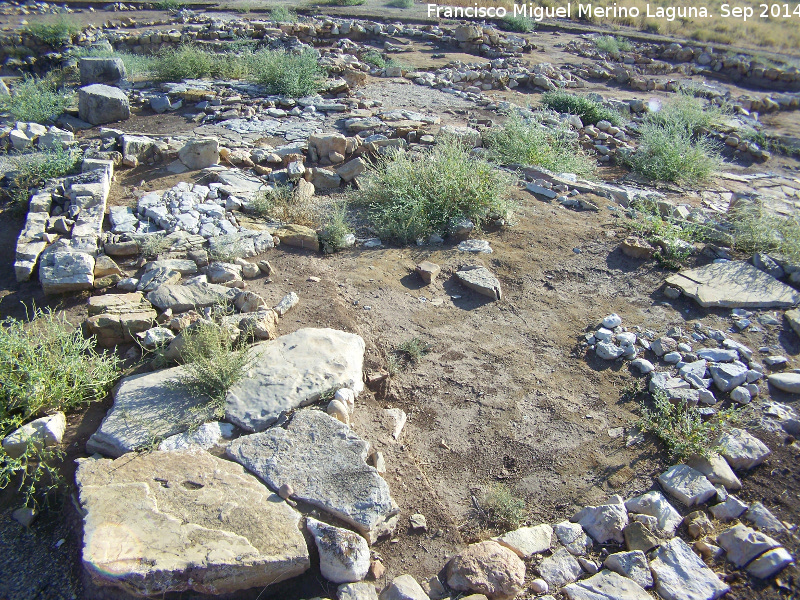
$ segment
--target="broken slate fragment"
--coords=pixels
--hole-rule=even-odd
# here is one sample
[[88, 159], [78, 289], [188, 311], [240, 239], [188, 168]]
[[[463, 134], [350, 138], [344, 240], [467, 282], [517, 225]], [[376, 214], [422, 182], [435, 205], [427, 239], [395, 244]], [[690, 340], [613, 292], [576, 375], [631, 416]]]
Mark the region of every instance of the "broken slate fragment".
[[716, 495], [716, 488], [702, 473], [686, 465], [681, 464], [672, 466], [659, 476], [658, 481], [667, 492], [688, 507], [690, 507], [704, 503]]
[[612, 496], [607, 504], [598, 506], [587, 506], [574, 515], [570, 520], [575, 523], [579, 523], [594, 540], [601, 544], [611, 540], [623, 543], [624, 539], [623, 531], [628, 522], [628, 516], [626, 508], [621, 497], [617, 496]]
[[762, 463], [771, 452], [765, 444], [743, 429], [737, 428], [733, 428], [722, 433], [719, 440], [717, 450], [726, 460], [734, 470], [748, 470]]
[[548, 524], [542, 524], [534, 527], [523, 527], [507, 533], [494, 539], [495, 541], [508, 548], [522, 558], [529, 558], [535, 554], [543, 552], [550, 549], [551, 541], [553, 533], [553, 528]]
[[633, 580], [609, 570], [603, 570], [591, 577], [565, 586], [563, 590], [569, 600], [652, 600], [651, 596], [638, 584]]
[[388, 485], [373, 467], [366, 465], [369, 445], [353, 433], [347, 426], [318, 410], [305, 410], [296, 413], [286, 429], [275, 427], [264, 432], [238, 438], [227, 447], [227, 455], [244, 466], [263, 480], [275, 491], [287, 483], [293, 490], [292, 498], [317, 506], [356, 528], [372, 544], [382, 535], [389, 534], [394, 530], [398, 519], [399, 509], [391, 497]]
[[501, 300], [502, 294], [499, 280], [487, 269], [481, 266], [465, 266], [455, 273], [457, 277], [463, 285], [477, 292], [494, 300]]

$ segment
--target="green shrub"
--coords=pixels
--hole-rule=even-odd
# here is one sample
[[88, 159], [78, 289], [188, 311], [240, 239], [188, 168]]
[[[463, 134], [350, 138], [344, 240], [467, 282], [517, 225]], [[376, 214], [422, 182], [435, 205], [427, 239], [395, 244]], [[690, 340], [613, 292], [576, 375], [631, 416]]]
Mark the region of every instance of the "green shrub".
[[47, 77], [41, 78], [27, 76], [21, 81], [13, 85], [10, 96], [0, 98], [0, 111], [11, 113], [15, 120], [44, 124], [53, 121], [69, 107], [73, 97], [73, 93], [64, 90], [57, 73]]
[[398, 152], [391, 156], [380, 158], [376, 164], [370, 166], [354, 199], [368, 206], [368, 216], [381, 237], [403, 243], [410, 243], [434, 233], [445, 234], [452, 219], [469, 218], [478, 225], [485, 220], [506, 215], [510, 209], [508, 199], [512, 178], [486, 160], [471, 156], [459, 141], [451, 138], [442, 138], [433, 148], [423, 153]]
[[330, 0], [328, 4], [335, 6], [349, 7], [352, 6], [358, 6], [366, 4], [366, 0]]
[[515, 113], [510, 115], [503, 127], [494, 127], [488, 130], [484, 137], [487, 146], [491, 152], [494, 159], [503, 164], [519, 164], [540, 166], [558, 173], [569, 172], [584, 176], [591, 174], [594, 169], [593, 162], [578, 146], [576, 136], [565, 126], [555, 128], [545, 127], [538, 118], [524, 119]]
[[152, 75], [156, 80], [163, 81], [177, 82], [186, 79], [214, 78], [233, 79], [246, 79], [251, 71], [252, 55], [248, 53], [238, 54], [233, 52], [217, 53], [205, 50], [195, 45], [182, 45], [177, 48], [164, 49], [157, 54], [151, 66]]
[[521, 33], [529, 33], [535, 30], [536, 26], [536, 22], [532, 18], [522, 15], [508, 14], [500, 20], [501, 29], [502, 28], [506, 30]]
[[27, 212], [29, 200], [33, 189], [37, 188], [44, 184], [47, 180], [69, 174], [77, 168], [82, 156], [81, 152], [77, 150], [57, 150], [21, 156], [9, 157], [13, 162], [15, 169], [10, 177], [11, 185], [7, 193], [12, 204], [14, 211], [21, 214]]
[[36, 23], [27, 25], [23, 28], [22, 33], [31, 36], [41, 43], [47, 44], [53, 48], [58, 49], [67, 44], [71, 43], [73, 37], [79, 33], [81, 29], [79, 25], [73, 20], [62, 15], [58, 20], [52, 23]]
[[504, 484], [496, 484], [485, 493], [479, 502], [479, 507], [482, 513], [481, 517], [485, 525], [492, 527], [496, 527], [506, 530], [517, 529], [526, 518], [526, 506], [524, 500], [517, 497]]
[[346, 247], [346, 237], [352, 233], [352, 231], [347, 221], [347, 213], [346, 204], [342, 203], [334, 205], [329, 215], [326, 223], [319, 235], [319, 239], [322, 251], [327, 254], [333, 253]]
[[693, 136], [683, 124], [659, 124], [648, 120], [641, 125], [638, 147], [625, 161], [637, 173], [651, 180], [680, 183], [692, 185], [705, 180], [720, 166], [719, 145], [705, 136]]
[[728, 217], [732, 227], [733, 247], [737, 250], [751, 254], [757, 252], [774, 252], [794, 261], [800, 261], [800, 221], [796, 215], [788, 216], [777, 215], [767, 210], [761, 204], [750, 204], [742, 206], [737, 206], [728, 212]]
[[408, 9], [414, 7], [414, 0], [392, 0], [386, 4], [388, 6], [394, 8], [404, 9]]
[[605, 35], [595, 38], [595, 45], [598, 50], [604, 52], [614, 55], [618, 55], [622, 51], [628, 52], [632, 50], [632, 44], [625, 38], [617, 38], [611, 35]]
[[177, 380], [179, 384], [186, 387], [193, 395], [207, 400], [202, 418], [220, 418], [224, 415], [226, 394], [234, 385], [244, 377], [252, 361], [250, 353], [245, 341], [249, 337], [246, 333], [240, 336], [224, 325], [209, 321], [201, 321], [183, 332], [184, 343], [181, 354], [186, 375]]
[[325, 73], [318, 64], [317, 56], [314, 51], [308, 50], [299, 54], [295, 54], [277, 50], [263, 50], [253, 55], [252, 75], [257, 82], [265, 86], [269, 93], [286, 95], [292, 97], [302, 97], [318, 92], [322, 87], [324, 81]]
[[312, 198], [301, 197], [297, 195], [291, 185], [278, 185], [272, 188], [257, 193], [255, 197], [248, 205], [248, 210], [267, 220], [311, 226], [316, 226], [319, 219]]
[[[112, 354], [102, 354], [94, 351], [94, 340], [84, 338], [81, 331], [53, 313], [35, 309], [29, 324], [9, 317], [0, 323], [0, 431], [0, 439], [29, 421], [57, 411], [68, 412], [89, 403], [104, 399], [121, 372], [119, 360]], [[62, 480], [53, 462], [63, 455], [57, 447], [40, 449], [30, 442], [27, 450], [20, 458], [12, 459], [0, 447], [0, 489], [4, 488], [17, 478], [26, 506], [38, 503], [36, 495], [60, 484]]]
[[654, 434], [664, 443], [672, 459], [682, 462], [696, 455], [708, 457], [715, 449], [717, 439], [729, 422], [736, 420], [736, 408], [720, 410], [710, 418], [704, 418], [696, 408], [688, 406], [686, 402], [672, 403], [662, 391], [652, 395], [652, 402], [642, 401], [641, 408], [641, 417], [636, 425], [640, 430]]
[[430, 351], [430, 345], [419, 338], [415, 337], [402, 343], [398, 347], [398, 351], [402, 353], [411, 363], [416, 363], [425, 355]]
[[293, 23], [297, 21], [297, 14], [292, 10], [284, 6], [276, 6], [270, 10], [270, 19], [275, 22], [282, 23]]
[[662, 107], [658, 110], [647, 113], [645, 122], [662, 126], [669, 129], [682, 129], [693, 135], [697, 135], [703, 130], [722, 123], [728, 111], [693, 95], [689, 92], [680, 92]]
[[603, 106], [602, 104], [584, 96], [580, 96], [561, 90], [555, 90], [543, 94], [541, 101], [542, 106], [558, 112], [576, 115], [581, 118], [584, 125], [596, 125], [599, 121], [604, 120], [611, 122], [614, 126], [619, 126], [622, 121], [621, 115], [616, 111]]
[[180, 0], [161, 0], [154, 3], [153, 8], [157, 10], [170, 11], [178, 11], [186, 7], [187, 3]]
[[387, 64], [386, 60], [382, 56], [378, 51], [374, 50], [369, 50], [361, 56], [361, 60], [366, 63], [374, 66], [380, 68], [385, 68]]
[[154, 258], [166, 251], [171, 247], [171, 243], [165, 234], [151, 233], [146, 236], [140, 244], [141, 254], [147, 258]]

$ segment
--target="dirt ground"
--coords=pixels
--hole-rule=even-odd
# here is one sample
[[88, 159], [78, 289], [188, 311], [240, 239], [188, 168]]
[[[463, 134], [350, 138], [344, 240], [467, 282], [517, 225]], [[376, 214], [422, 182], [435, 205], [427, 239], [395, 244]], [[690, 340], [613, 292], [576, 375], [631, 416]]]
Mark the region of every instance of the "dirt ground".
[[[417, 337], [431, 346], [429, 354], [392, 377], [381, 390], [364, 392], [357, 402], [354, 430], [387, 456], [386, 478], [403, 515], [395, 536], [372, 547], [387, 569], [384, 583], [405, 572], [421, 580], [434, 576], [462, 544], [491, 536], [475, 518], [473, 499], [500, 482], [526, 501], [528, 523], [556, 522], [570, 517], [582, 506], [604, 502], [612, 493], [630, 497], [654, 488], [654, 479], [669, 465], [664, 448], [652, 439], [629, 447], [627, 434], [638, 417], [638, 401], [631, 392], [641, 377], [628, 371], [627, 363], [606, 362], [580, 352], [579, 340], [608, 313], [617, 312], [625, 325], [664, 333], [671, 325], [691, 329], [695, 323], [727, 331], [731, 326], [729, 311], [701, 309], [689, 299], [668, 300], [660, 291], [669, 273], [653, 262], [623, 256], [617, 245], [626, 235], [618, 209], [598, 197], [599, 212], [578, 212], [540, 201], [518, 189], [516, 214], [510, 226], [478, 235], [492, 245], [493, 254], [469, 255], [452, 245], [347, 250], [328, 257], [281, 247], [266, 254], [276, 271], [270, 284], [260, 277], [247, 286], [273, 304], [293, 290], [301, 303], [279, 322], [280, 335], [305, 327], [330, 327], [358, 333], [367, 341], [366, 372], [385, 369], [388, 355], [403, 342]], [[7, 489], [0, 496], [0, 599], [125, 598], [116, 590], [96, 590], [84, 580], [80, 563], [81, 522], [72, 487], [26, 531], [8, 517], [16, 499]], [[764, 464], [743, 476], [742, 500], [760, 500], [784, 522], [800, 522], [800, 473], [797, 468], [797, 446], [761, 431], [754, 431], [774, 452]], [[37, 282], [16, 284], [11, 261], [22, 220], [5, 211], [0, 218], [0, 317], [24, 318], [32, 305], [57, 308], [76, 325], [86, 316], [85, 295], [45, 299]], [[444, 123], [465, 124], [468, 117], [494, 115], [476, 110], [472, 104], [410, 84], [374, 80], [366, 92], [389, 106], [440, 113]], [[800, 573], [792, 566], [776, 579], [755, 586], [723, 560], [713, 566], [733, 587], [727, 599], [746, 600], [800, 597]], [[144, 180], [149, 189], [164, 189], [198, 174], [169, 175], [159, 165], [118, 172], [110, 203], [133, 203], [133, 190]], [[305, 576], [234, 597], [295, 600], [321, 595], [335, 598], [335, 589], [312, 568]], [[108, 400], [70, 417], [65, 445], [68, 453], [64, 467], [68, 475], [110, 404]], [[789, 368], [800, 367], [800, 339], [786, 327], [765, 325], [758, 331], [733, 336], [753, 349], [768, 346], [790, 358]], [[503, 282], [503, 301], [492, 302], [458, 285], [454, 272], [466, 264], [483, 264]], [[193, 126], [177, 115], [157, 116], [144, 112], [119, 126], [127, 131], [189, 132]], [[565, 43], [569, 36], [543, 34], [545, 51], [530, 57], [540, 62], [576, 61], [554, 46]], [[409, 415], [402, 437], [394, 443], [382, 409], [399, 406]], [[443, 271], [433, 284], [425, 287], [412, 269], [424, 259], [440, 264]], [[792, 133], [797, 131], [796, 113], [782, 113], [769, 122]], [[416, 512], [427, 516], [427, 532], [411, 532], [407, 518]], [[768, 168], [795, 172], [797, 161], [777, 158]], [[619, 98], [637, 95], [597, 85], [589, 89]], [[535, 103], [539, 95], [509, 93], [518, 104]], [[728, 165], [738, 172], [757, 172], [765, 167], [757, 165]], [[597, 175], [605, 180], [617, 177], [618, 169], [602, 167]], [[788, 536], [780, 541], [797, 556], [798, 539]], [[609, 545], [595, 548], [595, 560], [620, 548]], [[799, 409], [797, 398], [776, 395], [772, 396]], [[183, 600], [202, 596], [186, 593], [165, 596]], [[673, 190], [668, 196], [679, 199], [687, 195]]]

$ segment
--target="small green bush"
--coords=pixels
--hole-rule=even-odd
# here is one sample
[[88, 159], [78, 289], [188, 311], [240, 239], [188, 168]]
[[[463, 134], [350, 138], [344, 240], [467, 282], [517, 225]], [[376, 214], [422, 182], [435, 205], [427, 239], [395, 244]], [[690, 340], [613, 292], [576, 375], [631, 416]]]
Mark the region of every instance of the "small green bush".
[[7, 192], [13, 208], [16, 213], [23, 214], [27, 212], [29, 200], [33, 190], [44, 184], [47, 180], [69, 174], [76, 169], [82, 157], [82, 153], [77, 150], [58, 150], [20, 156], [10, 157], [16, 167], [11, 176], [11, 186]]
[[186, 387], [193, 395], [207, 399], [205, 418], [220, 418], [224, 415], [226, 394], [234, 385], [244, 377], [252, 361], [246, 342], [247, 334], [237, 335], [224, 325], [209, 321], [201, 321], [184, 331], [183, 336], [184, 343], [181, 354], [186, 375], [178, 379], [179, 384]]
[[688, 406], [686, 402], [672, 403], [662, 391], [652, 395], [652, 402], [642, 401], [640, 418], [637, 425], [640, 430], [652, 433], [664, 443], [672, 459], [682, 462], [696, 455], [708, 457], [715, 449], [716, 441], [728, 423], [737, 420], [736, 408], [720, 410], [710, 419], [705, 419], [696, 408]]
[[737, 250], [751, 254], [757, 252], [773, 252], [795, 261], [800, 261], [800, 221], [796, 215], [783, 217], [767, 210], [760, 204], [750, 204], [742, 206], [737, 206], [727, 213], [732, 227], [733, 247]]
[[504, 484], [496, 484], [485, 493], [479, 502], [479, 506], [482, 513], [482, 519], [486, 526], [495, 527], [507, 530], [517, 529], [526, 518], [526, 506], [524, 500], [515, 496]]
[[9, 112], [15, 120], [40, 123], [42, 124], [54, 121], [58, 117], [70, 106], [73, 97], [73, 93], [66, 91], [62, 86], [57, 73], [47, 77], [41, 78], [27, 76], [21, 81], [13, 85], [10, 96], [0, 98], [0, 111]]
[[[95, 351], [93, 338], [85, 339], [80, 330], [52, 312], [36, 309], [29, 324], [10, 317], [0, 322], [0, 439], [31, 420], [58, 411], [68, 412], [105, 397], [120, 374], [120, 361], [112, 354], [102, 354]], [[21, 458], [12, 459], [0, 447], [0, 489], [4, 488], [17, 478], [26, 506], [38, 503], [37, 495], [61, 484], [62, 480], [53, 462], [63, 455], [57, 448], [38, 448], [30, 442], [27, 450]]]
[[522, 15], [508, 14], [500, 20], [501, 29], [502, 28], [508, 31], [523, 33], [529, 33], [535, 30], [536, 26], [536, 22], [532, 18]]
[[392, 0], [386, 4], [388, 6], [394, 8], [404, 9], [408, 9], [414, 7], [414, 0]]
[[591, 174], [594, 170], [593, 162], [578, 146], [576, 137], [566, 126], [555, 128], [545, 127], [538, 118], [524, 119], [516, 114], [511, 114], [503, 126], [490, 128], [484, 137], [487, 146], [491, 152], [494, 159], [503, 164], [519, 164], [540, 166], [555, 172], [569, 172], [584, 176]]
[[555, 90], [543, 94], [541, 101], [542, 106], [558, 112], [576, 115], [581, 118], [584, 125], [595, 125], [603, 119], [618, 127], [622, 121], [621, 115], [616, 111], [605, 107], [601, 104], [584, 96], [580, 96], [561, 90]]
[[157, 54], [151, 66], [152, 75], [156, 80], [163, 81], [177, 82], [186, 79], [214, 78], [233, 79], [244, 79], [248, 77], [251, 71], [252, 54], [237, 54], [233, 52], [217, 53], [208, 51], [193, 45], [186, 44], [175, 48], [164, 49]]
[[385, 68], [387, 64], [386, 60], [382, 56], [378, 51], [374, 50], [369, 50], [361, 56], [361, 60], [366, 63], [374, 66], [380, 68]]
[[682, 129], [693, 135], [697, 135], [710, 128], [723, 122], [728, 110], [707, 102], [687, 92], [680, 92], [659, 110], [647, 113], [644, 121], [670, 129]]
[[632, 44], [625, 38], [617, 38], [611, 35], [603, 35], [605, 36], [600, 36], [595, 39], [595, 45], [597, 49], [608, 54], [617, 55], [622, 51], [628, 52], [632, 50]]
[[430, 351], [430, 345], [419, 338], [415, 337], [402, 343], [398, 347], [398, 351], [405, 355], [406, 358], [412, 363], [416, 363], [425, 355]]
[[292, 10], [284, 6], [276, 6], [270, 10], [270, 19], [275, 22], [282, 23], [293, 23], [297, 21], [297, 14]]
[[327, 222], [319, 235], [319, 239], [322, 251], [327, 254], [333, 253], [346, 247], [345, 237], [353, 232], [347, 221], [347, 211], [346, 204], [342, 203], [334, 205], [328, 217]]
[[278, 185], [272, 188], [257, 193], [255, 197], [248, 205], [248, 210], [260, 217], [268, 220], [311, 226], [316, 226], [319, 219], [312, 199], [298, 196], [291, 185]]
[[170, 11], [178, 11], [186, 7], [187, 3], [180, 0], [161, 0], [154, 3], [153, 8], [157, 10]]
[[253, 55], [252, 73], [255, 80], [266, 87], [269, 93], [286, 95], [292, 97], [300, 97], [310, 95], [319, 91], [322, 87], [325, 75], [318, 63], [316, 53], [309, 50], [296, 54], [275, 50], [264, 50]]
[[512, 177], [484, 159], [473, 157], [457, 139], [442, 138], [433, 148], [423, 153], [398, 152], [391, 156], [382, 157], [376, 164], [370, 166], [354, 197], [355, 201], [367, 206], [369, 218], [381, 237], [403, 243], [410, 243], [434, 233], [445, 234], [450, 221], [467, 217], [478, 225], [485, 220], [506, 215], [511, 208], [508, 200]]
[[143, 256], [147, 258], [154, 258], [166, 251], [172, 246], [166, 235], [155, 233], [151, 233], [144, 238], [140, 245], [140, 249]]
[[660, 124], [648, 121], [641, 125], [638, 149], [628, 157], [626, 161], [633, 171], [653, 181], [675, 182], [690, 185], [706, 180], [721, 164], [718, 144], [705, 136], [693, 136], [683, 124]]
[[73, 20], [62, 15], [58, 20], [52, 23], [36, 23], [27, 25], [23, 28], [22, 33], [31, 36], [41, 43], [47, 44], [53, 48], [58, 49], [67, 44], [71, 43], [73, 37], [79, 33], [81, 29], [79, 25]]

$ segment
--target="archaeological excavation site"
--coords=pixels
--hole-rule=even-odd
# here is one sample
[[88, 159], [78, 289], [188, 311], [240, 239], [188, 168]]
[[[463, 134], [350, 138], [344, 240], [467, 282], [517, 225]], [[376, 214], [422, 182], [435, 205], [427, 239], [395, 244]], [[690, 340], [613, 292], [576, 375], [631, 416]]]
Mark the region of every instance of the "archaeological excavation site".
[[0, 11], [0, 600], [791, 600], [800, 598], [800, 56], [800, 5], [718, 1], [516, 2], [509, 0], [133, 0], [6, 0]]

